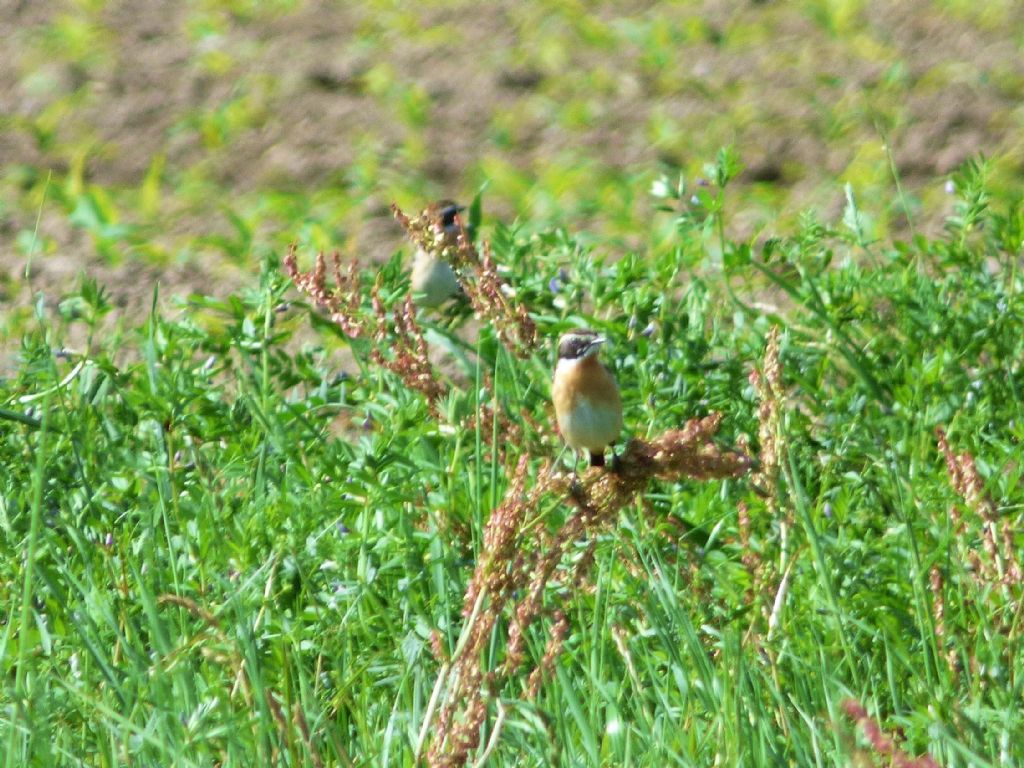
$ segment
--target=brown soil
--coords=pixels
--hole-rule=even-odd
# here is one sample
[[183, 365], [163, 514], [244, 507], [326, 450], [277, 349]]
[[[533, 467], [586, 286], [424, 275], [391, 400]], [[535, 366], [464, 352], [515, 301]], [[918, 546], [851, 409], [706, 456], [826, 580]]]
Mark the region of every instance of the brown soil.
[[[878, 124], [889, 132], [902, 182], [911, 190], [942, 185], [940, 177], [977, 152], [1008, 155], [1024, 166], [1020, 101], [1024, 95], [1023, 4], [1005, 11], [998, 24], [954, 17], [931, 1], [867, 2], [847, 29], [833, 30], [813, 17], [813, 4], [754, 2], [654, 3], [600, 4], [581, 26], [568, 16], [538, 11], [540, 3], [436, 3], [386, 11], [386, 3], [298, 3], [277, 13], [211, 13], [201, 19], [194, 5], [143, 0], [108, 3], [97, 18], [76, 17], [62, 2], [0, 2], [0, 27], [5, 30], [7, 53], [0, 63], [0, 164], [8, 179], [0, 190], [0, 287], [11, 302], [24, 302], [24, 254], [13, 245], [20, 232], [32, 229], [40, 201], [20, 199], [12, 168], [54, 169], [59, 178], [72, 167], [77, 148], [89, 146], [83, 177], [91, 183], [116, 189], [138, 187], [157, 155], [164, 154], [167, 208], [153, 237], [172, 247], [196, 235], [223, 232], [227, 226], [217, 204], [189, 202], [173, 192], [182, 179], [195, 174], [235, 197], [272, 189], [309, 190], [350, 185], [349, 170], [366, 141], [377, 147], [379, 181], [343, 223], [347, 250], [379, 259], [400, 242], [386, 205], [411, 189], [466, 198], [484, 178], [483, 158], [495, 157], [540, 176], [550, 158], [590, 157], [599, 171], [648, 171], [664, 162], [689, 167], [733, 141], [748, 167], [739, 183], [784, 189], [782, 209], [793, 211], [812, 204], [834, 216], [842, 196], [837, 182], [867, 141], [879, 143]], [[169, 291], [216, 291], [253, 266], [194, 261], [142, 271], [130, 255], [113, 264], [97, 256], [92, 240], [56, 205], [42, 205], [41, 232], [54, 247], [34, 263], [35, 286], [64, 291], [85, 270], [109, 284], [120, 303], [146, 303], [157, 274]], [[605, 53], [601, 35], [619, 36], [632, 22], [660, 17], [668, 30], [687, 30], [672, 60], [649, 62], [642, 43], [627, 43]], [[248, 116], [243, 128], [218, 147], [194, 127], [198, 116], [213, 114], [242, 92]], [[64, 56], [47, 42], [53, 25], [77, 22], [89, 33], [81, 53]], [[545, 203], [526, 196], [489, 198], [489, 214], [502, 218], [545, 212]], [[24, 128], [62, 98], [66, 108], [47, 145]], [[395, 112], [404, 102], [387, 89], [402, 88], [423, 98], [427, 116], [419, 129]], [[580, 205], [565, 226], [600, 228], [603, 211]], [[582, 126], [559, 121], [558, 105], [583, 101], [588, 112]], [[651, 120], [658, 115], [680, 127], [677, 138], [652, 138]], [[425, 157], [409, 156], [410, 136], [426, 145]], [[515, 116], [506, 138], [497, 138], [509, 115]]]

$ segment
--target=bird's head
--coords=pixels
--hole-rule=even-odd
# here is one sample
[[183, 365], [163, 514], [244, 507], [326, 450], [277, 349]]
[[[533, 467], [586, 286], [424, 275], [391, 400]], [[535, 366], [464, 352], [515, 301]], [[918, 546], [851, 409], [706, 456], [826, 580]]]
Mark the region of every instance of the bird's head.
[[586, 329], [576, 329], [565, 333], [559, 338], [558, 349], [558, 359], [571, 361], [583, 360], [597, 354], [601, 345], [608, 341], [605, 337], [593, 331]]
[[465, 210], [464, 206], [459, 205], [451, 200], [445, 199], [434, 203], [431, 207], [432, 214], [436, 215], [442, 226], [447, 233], [454, 233], [457, 228], [456, 219], [459, 213]]

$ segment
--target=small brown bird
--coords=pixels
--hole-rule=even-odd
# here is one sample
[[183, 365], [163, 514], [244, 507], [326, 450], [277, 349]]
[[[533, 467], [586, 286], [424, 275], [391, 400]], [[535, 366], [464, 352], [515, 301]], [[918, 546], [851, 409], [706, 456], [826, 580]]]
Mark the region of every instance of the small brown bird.
[[[450, 265], [443, 259], [418, 247], [414, 255], [410, 283], [416, 302], [425, 307], [437, 307], [448, 299], [458, 294], [461, 290], [456, 274]], [[459, 228], [455, 218], [464, 208], [449, 200], [443, 200], [428, 206], [427, 213], [437, 217], [446, 234], [454, 238]]]
[[598, 350], [608, 340], [593, 331], [579, 328], [564, 334], [559, 339], [558, 358], [553, 379], [552, 395], [559, 430], [568, 447], [577, 452], [584, 450], [589, 453], [590, 466], [605, 466], [604, 450], [617, 440], [623, 425], [621, 396], [614, 375], [598, 360]]

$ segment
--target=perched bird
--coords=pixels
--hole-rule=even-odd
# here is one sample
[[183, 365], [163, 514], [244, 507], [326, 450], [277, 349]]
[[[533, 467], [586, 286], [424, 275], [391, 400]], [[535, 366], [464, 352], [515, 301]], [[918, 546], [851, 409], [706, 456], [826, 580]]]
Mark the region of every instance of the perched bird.
[[613, 375], [598, 359], [599, 347], [608, 340], [591, 330], [579, 329], [564, 333], [559, 339], [558, 358], [553, 379], [552, 396], [559, 430], [568, 447], [577, 452], [584, 450], [589, 453], [590, 466], [605, 466], [604, 450], [616, 441], [623, 427], [622, 406], [619, 388]]
[[[461, 289], [454, 270], [444, 259], [418, 247], [414, 255], [410, 282], [414, 297], [418, 304], [427, 307], [436, 307], [459, 293]], [[464, 208], [449, 200], [442, 200], [428, 207], [426, 215], [436, 216], [446, 235], [455, 236], [459, 229], [455, 218]]]

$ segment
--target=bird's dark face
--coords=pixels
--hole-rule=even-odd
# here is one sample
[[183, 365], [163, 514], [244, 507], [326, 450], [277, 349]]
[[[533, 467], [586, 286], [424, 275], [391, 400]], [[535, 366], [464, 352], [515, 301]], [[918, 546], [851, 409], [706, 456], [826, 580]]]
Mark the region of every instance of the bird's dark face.
[[444, 229], [449, 230], [455, 227], [457, 214], [466, 209], [450, 200], [442, 200], [437, 203], [438, 213], [442, 225]]
[[581, 360], [596, 353], [601, 345], [607, 341], [604, 337], [593, 331], [582, 329], [577, 329], [564, 334], [559, 338], [558, 355], [559, 360]]

